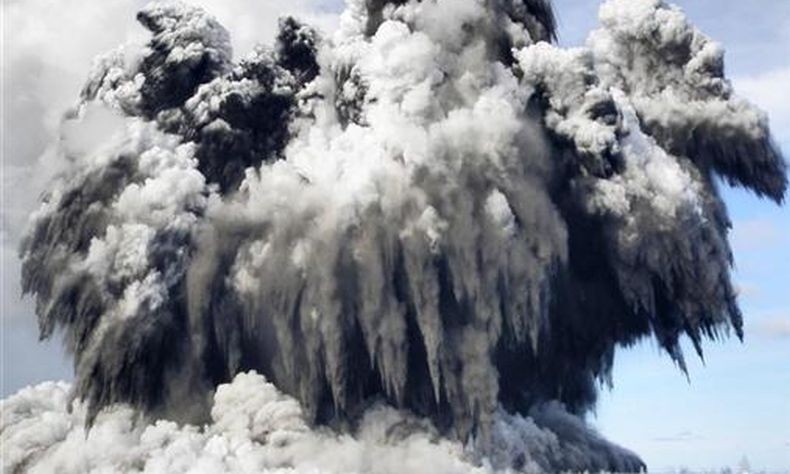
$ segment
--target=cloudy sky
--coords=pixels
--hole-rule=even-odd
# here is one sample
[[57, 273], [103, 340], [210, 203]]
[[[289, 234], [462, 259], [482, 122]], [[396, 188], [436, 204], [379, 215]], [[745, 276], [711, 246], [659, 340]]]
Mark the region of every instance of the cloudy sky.
[[[705, 363], [691, 359], [689, 381], [649, 342], [618, 354], [614, 377], [615, 390], [604, 393], [594, 421], [606, 436], [637, 451], [657, 473], [680, 465], [697, 469], [737, 465], [745, 455], [754, 467], [778, 471], [790, 470], [790, 296], [787, 292], [790, 256], [790, 211], [757, 199], [742, 191], [724, 189], [735, 228], [733, 238], [736, 260], [736, 277], [746, 318], [746, 340], [743, 345], [734, 340], [708, 344]], [[38, 344], [31, 303], [19, 298], [18, 267], [15, 250], [27, 213], [32, 209], [44, 181], [57, 167], [46, 155], [61, 111], [76, 97], [93, 57], [124, 41], [143, 37], [133, 18], [142, 0], [109, 0], [90, 2], [71, 0], [3, 0], [2, 216], [2, 397], [23, 386], [48, 379], [70, 377], [70, 364], [56, 343]], [[790, 157], [790, 2], [783, 0], [676, 0], [699, 27], [724, 44], [727, 51], [727, 72], [740, 92], [769, 112], [776, 139]], [[279, 13], [299, 13], [329, 30], [335, 23], [340, 1], [195, 0], [212, 12], [232, 31], [236, 51], [249, 50], [256, 40], [270, 36]], [[555, 0], [561, 27], [560, 42], [566, 45], [580, 44], [596, 22], [597, 1], [589, 0]]]

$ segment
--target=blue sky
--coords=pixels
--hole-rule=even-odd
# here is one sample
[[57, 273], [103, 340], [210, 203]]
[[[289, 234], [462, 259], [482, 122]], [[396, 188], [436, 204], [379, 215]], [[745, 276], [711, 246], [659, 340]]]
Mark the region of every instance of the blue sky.
[[[753, 467], [778, 472], [790, 472], [790, 271], [790, 208], [781, 208], [741, 191], [722, 187], [734, 225], [732, 240], [735, 252], [737, 280], [746, 321], [746, 341], [742, 344], [735, 339], [707, 344], [704, 366], [688, 347], [689, 379], [676, 369], [670, 359], [659, 352], [652, 340], [618, 354], [614, 372], [614, 390], [603, 392], [597, 414], [590, 419], [608, 437], [640, 453], [654, 472], [665, 472], [680, 466], [698, 469], [736, 466], [745, 455]], [[687, 12], [695, 24], [725, 46], [727, 72], [739, 91], [769, 112], [776, 140], [790, 157], [790, 0], [676, 0]], [[39, 344], [30, 302], [18, 301], [18, 266], [11, 245], [18, 237], [11, 223], [19, 221], [4, 207], [2, 269], [3, 273], [2, 397], [28, 384], [55, 378], [70, 378], [71, 367], [58, 342]], [[554, 0], [560, 23], [560, 42], [565, 45], [579, 45], [596, 24], [597, 0]], [[14, 179], [15, 165], [4, 162], [4, 184]], [[77, 65], [74, 77], [80, 81], [88, 65]], [[120, 41], [113, 36], [104, 41], [109, 45]], [[97, 53], [110, 47], [96, 44]], [[57, 54], [68, 54], [68, 47]]]

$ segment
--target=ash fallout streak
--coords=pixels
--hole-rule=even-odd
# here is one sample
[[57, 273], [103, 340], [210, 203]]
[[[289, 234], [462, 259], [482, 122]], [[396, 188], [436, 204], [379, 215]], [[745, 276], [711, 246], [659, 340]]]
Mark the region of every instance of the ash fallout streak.
[[[717, 188], [720, 179], [781, 203], [787, 186], [785, 164], [771, 138], [765, 115], [737, 96], [724, 76], [722, 48], [688, 23], [682, 11], [660, 0], [609, 0], [600, 7], [601, 24], [582, 49], [556, 47], [554, 13], [546, 0], [348, 0], [339, 31], [326, 36], [292, 18], [283, 18], [275, 44], [235, 60], [227, 31], [207, 13], [182, 3], [154, 2], [137, 15], [152, 37], [145, 46], [127, 45], [98, 59], [77, 105], [64, 123], [62, 155], [69, 163], [34, 216], [22, 249], [24, 289], [35, 297], [42, 338], [61, 328], [74, 355], [76, 380], [71, 392], [90, 428], [105, 410], [122, 403], [151, 418], [217, 424], [215, 390], [242, 372], [256, 371], [300, 403], [302, 426], [327, 425], [340, 432], [361, 433], [372, 412], [388, 405], [417, 420], [412, 429], [471, 446], [462, 458], [471, 466], [533, 471], [571, 469], [632, 471], [644, 468], [637, 456], [602, 439], [583, 423], [583, 416], [594, 407], [599, 383], [609, 381], [616, 348], [653, 336], [682, 370], [686, 369], [678, 338], [689, 336], [701, 357], [703, 340], [742, 333], [742, 320], [730, 276], [729, 218]], [[265, 390], [247, 374], [242, 383]], [[113, 130], [97, 138], [97, 123]]]

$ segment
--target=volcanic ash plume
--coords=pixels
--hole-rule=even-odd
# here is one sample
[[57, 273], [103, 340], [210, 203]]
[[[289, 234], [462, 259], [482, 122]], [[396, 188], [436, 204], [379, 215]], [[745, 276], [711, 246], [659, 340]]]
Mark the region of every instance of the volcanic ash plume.
[[730, 274], [729, 220], [716, 186], [721, 179], [781, 203], [787, 184], [784, 161], [772, 142], [764, 114], [736, 96], [723, 74], [723, 50], [688, 23], [682, 12], [660, 0], [609, 0], [600, 8], [601, 25], [580, 49], [554, 47], [554, 17], [546, 0], [349, 0], [338, 31], [327, 37], [291, 18], [282, 19], [275, 44], [234, 60], [227, 31], [205, 12], [180, 3], [151, 3], [137, 17], [152, 36], [145, 46], [127, 45], [98, 59], [77, 105], [62, 126], [61, 153], [68, 169], [53, 183], [22, 248], [24, 290], [35, 296], [42, 337], [62, 329], [75, 362], [75, 386], [46, 384], [23, 391], [3, 403], [4, 469], [79, 472], [89, 468], [149, 472], [297, 470], [341, 472], [476, 471], [641, 470], [639, 457], [606, 441], [585, 425], [583, 416], [594, 406], [599, 383], [609, 381], [615, 349], [652, 336], [683, 369], [679, 337], [687, 335], [701, 354], [703, 340], [743, 330]]

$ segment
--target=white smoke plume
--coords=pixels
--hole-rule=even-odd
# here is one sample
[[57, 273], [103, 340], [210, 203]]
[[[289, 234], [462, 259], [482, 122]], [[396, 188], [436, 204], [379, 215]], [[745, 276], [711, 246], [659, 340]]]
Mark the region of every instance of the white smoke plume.
[[4, 401], [3, 447], [6, 470], [193, 472], [282, 470], [348, 472], [415, 470], [636, 471], [644, 467], [637, 456], [602, 439], [583, 420], [594, 405], [599, 382], [608, 380], [616, 348], [652, 336], [683, 369], [679, 337], [690, 336], [701, 356], [703, 340], [743, 329], [730, 274], [729, 221], [717, 189], [717, 176], [781, 203], [787, 184], [785, 163], [771, 140], [765, 115], [735, 95], [723, 74], [722, 49], [687, 22], [680, 10], [660, 0], [607, 0], [600, 9], [601, 26], [581, 49], [554, 47], [554, 16], [547, 0], [349, 0], [337, 32], [328, 37], [290, 17], [282, 19], [275, 44], [234, 59], [228, 32], [207, 12], [179, 3], [155, 2], [142, 9], [137, 18], [152, 36], [146, 45], [128, 44], [97, 59], [79, 103], [64, 122], [59, 153], [67, 164], [33, 219], [22, 249], [24, 289], [35, 298], [43, 338], [62, 328], [75, 363], [75, 386], [44, 384]]

